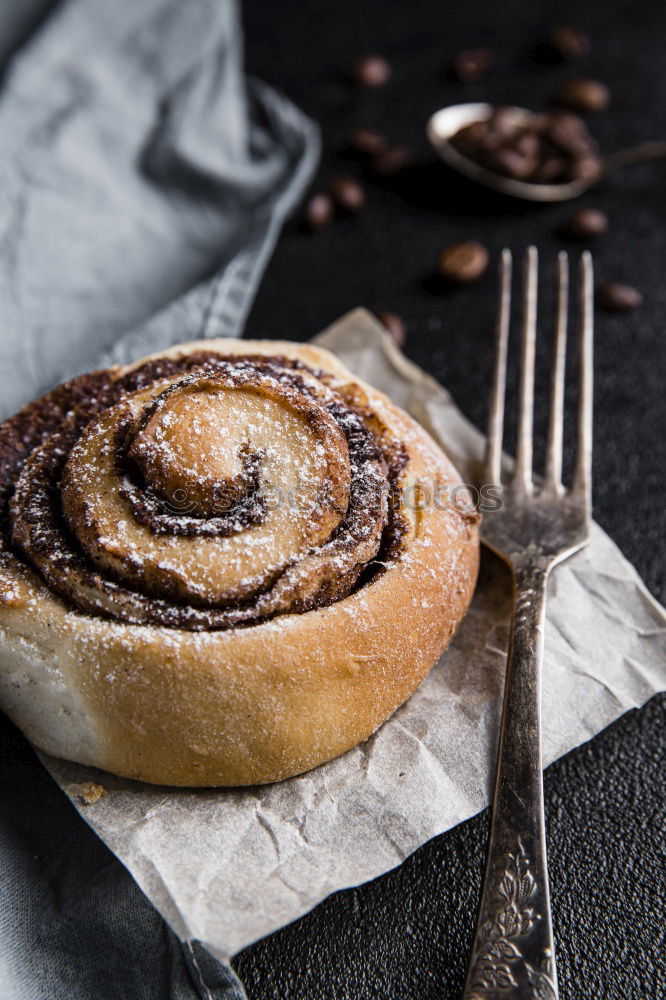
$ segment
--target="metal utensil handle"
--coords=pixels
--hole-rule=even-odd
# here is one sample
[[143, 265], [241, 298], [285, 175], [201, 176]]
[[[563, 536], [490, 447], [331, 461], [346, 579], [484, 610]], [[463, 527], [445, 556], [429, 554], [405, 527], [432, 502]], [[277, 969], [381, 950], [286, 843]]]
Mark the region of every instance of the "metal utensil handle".
[[557, 1000], [558, 995], [548, 883], [544, 821], [540, 709], [540, 698], [547, 563], [525, 561], [514, 567], [514, 606], [486, 869], [478, 920], [463, 1000], [504, 997], [508, 1000]]
[[632, 147], [615, 152], [604, 158], [603, 165], [603, 172], [605, 176], [625, 166], [656, 159], [666, 158], [666, 141], [647, 141]]

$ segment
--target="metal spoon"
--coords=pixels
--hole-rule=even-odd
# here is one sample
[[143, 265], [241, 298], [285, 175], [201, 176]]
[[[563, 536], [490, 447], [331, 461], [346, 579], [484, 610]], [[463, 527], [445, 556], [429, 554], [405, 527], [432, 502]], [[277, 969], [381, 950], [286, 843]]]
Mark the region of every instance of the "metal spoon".
[[[666, 141], [646, 142], [603, 158], [600, 172], [596, 177], [551, 184], [540, 184], [519, 180], [496, 173], [461, 154], [450, 142], [451, 138], [463, 128], [475, 122], [487, 120], [492, 114], [493, 106], [487, 103], [465, 103], [444, 108], [434, 114], [426, 125], [429, 140], [442, 159], [449, 167], [470, 179], [486, 187], [519, 199], [542, 202], [566, 201], [578, 197], [607, 175], [625, 165], [655, 158], [666, 157]], [[533, 112], [518, 107], [511, 107], [511, 111], [519, 124], [528, 124]]]

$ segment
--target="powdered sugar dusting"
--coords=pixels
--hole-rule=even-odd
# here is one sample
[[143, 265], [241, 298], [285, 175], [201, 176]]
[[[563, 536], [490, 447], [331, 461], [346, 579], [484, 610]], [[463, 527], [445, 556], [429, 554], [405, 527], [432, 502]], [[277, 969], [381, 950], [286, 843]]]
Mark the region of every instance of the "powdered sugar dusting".
[[[192, 629], [221, 628], [257, 621], [338, 601], [369, 574], [383, 571], [396, 555], [403, 527], [400, 512], [388, 503], [392, 482], [400, 476], [405, 451], [371, 410], [359, 388], [349, 385], [347, 395], [331, 388], [325, 375], [286, 358], [200, 358], [149, 362], [145, 371], [139, 366], [120, 391], [107, 390], [98, 408], [87, 399], [28, 457], [20, 473], [12, 503], [13, 540], [57, 592], [83, 610], [138, 623], [159, 623]], [[223, 499], [227, 505], [221, 512], [214, 507]]]

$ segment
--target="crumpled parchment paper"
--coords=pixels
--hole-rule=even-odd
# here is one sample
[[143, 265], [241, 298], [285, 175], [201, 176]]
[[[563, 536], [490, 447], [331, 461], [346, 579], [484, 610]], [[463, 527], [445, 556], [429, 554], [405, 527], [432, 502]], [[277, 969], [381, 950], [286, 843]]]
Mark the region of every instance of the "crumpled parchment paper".
[[[123, 863], [178, 935], [200, 941], [222, 960], [306, 912], [334, 891], [366, 881], [397, 865], [424, 842], [478, 812], [489, 803], [510, 615], [510, 576], [499, 561], [486, 553], [474, 602], [450, 649], [413, 697], [366, 743], [309, 773], [272, 786], [237, 790], [188, 790], [153, 787], [52, 758], [42, 759], [86, 820]], [[544, 763], [549, 763], [594, 735], [627, 710], [639, 706], [666, 685], [666, 616], [611, 540], [595, 524], [590, 546], [553, 571], [548, 599], [543, 688]], [[357, 309], [319, 337], [318, 342], [336, 353], [352, 370], [382, 390], [422, 422], [441, 443], [468, 482], [481, 454], [482, 438], [457, 409], [444, 389], [406, 359], [367, 312]], [[81, 785], [90, 780], [105, 786], [108, 794], [88, 806], [81, 804]]]

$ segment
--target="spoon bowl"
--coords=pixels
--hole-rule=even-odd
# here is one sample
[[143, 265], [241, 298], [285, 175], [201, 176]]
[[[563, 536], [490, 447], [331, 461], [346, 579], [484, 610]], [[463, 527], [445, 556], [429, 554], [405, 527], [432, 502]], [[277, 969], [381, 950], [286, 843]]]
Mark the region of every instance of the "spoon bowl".
[[[541, 184], [518, 180], [495, 172], [477, 163], [460, 153], [450, 141], [462, 128], [477, 122], [488, 120], [494, 109], [489, 103], [466, 103], [447, 107], [433, 114], [427, 125], [427, 134], [431, 143], [446, 165], [473, 181], [503, 194], [519, 199], [540, 202], [560, 202], [576, 198], [587, 190], [594, 182], [586, 179], [552, 184]], [[529, 110], [513, 106], [510, 111], [519, 125], [527, 124], [533, 116]]]

